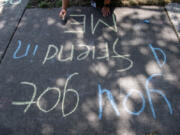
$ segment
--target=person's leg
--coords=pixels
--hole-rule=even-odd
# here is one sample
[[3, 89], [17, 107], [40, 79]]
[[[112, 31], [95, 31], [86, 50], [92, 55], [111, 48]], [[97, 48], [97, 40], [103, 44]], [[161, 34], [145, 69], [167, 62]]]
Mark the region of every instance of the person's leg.
[[59, 14], [60, 17], [64, 20], [67, 13], [67, 9], [69, 2], [69, 0], [62, 0], [62, 8]]
[[102, 15], [105, 17], [109, 15], [110, 13], [110, 8], [111, 0], [93, 0], [96, 2], [96, 6], [99, 8], [101, 8]]
[[105, 17], [109, 15], [110, 15], [110, 8], [111, 0], [104, 0], [104, 3], [102, 4], [104, 4], [101, 10], [103, 16]]

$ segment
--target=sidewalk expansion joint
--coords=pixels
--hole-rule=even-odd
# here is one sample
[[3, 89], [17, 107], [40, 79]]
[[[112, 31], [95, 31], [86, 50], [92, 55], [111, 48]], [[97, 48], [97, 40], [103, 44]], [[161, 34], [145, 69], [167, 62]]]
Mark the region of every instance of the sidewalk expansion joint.
[[166, 13], [166, 15], [167, 15], [173, 29], [178, 39], [178, 40], [180, 44], [180, 37], [179, 37], [175, 27], [172, 21], [171, 20], [171, 19], [166, 8], [164, 6], [164, 9]]
[[22, 13], [22, 16], [21, 14], [19, 21], [18, 19], [18, 23], [17, 23], [15, 28], [11, 36], [7, 46], [5, 49], [5, 50], [0, 58], [0, 64], [1, 64], [6, 54], [12, 40], [18, 28], [19, 24], [20, 23], [23, 16], [25, 12], [27, 7], [25, 7]]

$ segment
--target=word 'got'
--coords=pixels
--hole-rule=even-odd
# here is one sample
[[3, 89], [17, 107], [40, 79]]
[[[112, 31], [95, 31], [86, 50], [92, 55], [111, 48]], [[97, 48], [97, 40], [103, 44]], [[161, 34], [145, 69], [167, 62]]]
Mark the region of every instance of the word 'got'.
[[[59, 88], [55, 87], [49, 87], [41, 94], [40, 95], [37, 99], [36, 101], [35, 101], [37, 90], [37, 88], [35, 84], [28, 82], [21, 82], [21, 84], [33, 87], [33, 94], [31, 100], [29, 101], [22, 102], [18, 101], [18, 102], [16, 101], [12, 102], [12, 105], [17, 105], [15, 106], [19, 105], [17, 106], [27, 105], [25, 109], [24, 108], [24, 113], [26, 113], [31, 106], [32, 104], [36, 104], [40, 111], [41, 110], [43, 112], [47, 113], [54, 110], [56, 108], [60, 101], [61, 95], [61, 90]], [[67, 89], [68, 84], [72, 77], [79, 75], [77, 74], [79, 73], [76, 73], [72, 74], [68, 77], [64, 87], [64, 90], [62, 102], [62, 111], [63, 117], [65, 117], [71, 114], [75, 111], [78, 106], [79, 102], [79, 96], [78, 92], [74, 89]], [[50, 91], [57, 91], [58, 93], [58, 97], [56, 103], [49, 109], [44, 109], [40, 103], [40, 101], [47, 92], [49, 92]], [[64, 103], [65, 105], [66, 95], [69, 93], [73, 94], [72, 93], [76, 95], [76, 102], [73, 109], [70, 112], [66, 113], [65, 113], [64, 109], [65, 111], [65, 107]]]

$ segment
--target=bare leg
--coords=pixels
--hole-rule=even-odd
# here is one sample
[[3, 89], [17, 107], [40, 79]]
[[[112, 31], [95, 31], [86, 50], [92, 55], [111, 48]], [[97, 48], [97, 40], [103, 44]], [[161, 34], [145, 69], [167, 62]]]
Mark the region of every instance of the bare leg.
[[112, 0], [104, 0], [104, 4], [105, 6], [102, 7], [101, 11], [103, 16], [105, 17], [109, 15], [110, 15], [110, 8], [106, 6], [106, 5], [110, 5], [111, 1]]
[[64, 20], [67, 13], [67, 9], [69, 2], [69, 0], [62, 0], [62, 8], [59, 14], [59, 18], [60, 17]]

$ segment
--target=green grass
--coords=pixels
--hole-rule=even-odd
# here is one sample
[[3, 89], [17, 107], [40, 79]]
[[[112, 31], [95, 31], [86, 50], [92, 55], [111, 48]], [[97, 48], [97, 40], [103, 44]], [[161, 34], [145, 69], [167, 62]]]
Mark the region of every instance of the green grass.
[[146, 133], [145, 135], [159, 135], [158, 131], [154, 131], [150, 133]]
[[38, 6], [41, 8], [48, 8], [50, 4], [49, 3], [45, 1], [41, 1]]
[[135, 6], [140, 5], [158, 5], [162, 6], [171, 2], [180, 2], [179, 0], [121, 0], [121, 2], [116, 2], [114, 3], [118, 5], [118, 3], [122, 5], [123, 6], [132, 6], [137, 5]]
[[62, 0], [30, 0], [28, 4], [27, 8], [55, 8], [53, 7], [57, 8], [56, 7], [58, 8], [62, 6]]
[[[112, 0], [112, 5], [115, 6], [130, 6], [147, 5], [158, 5], [162, 6], [171, 2], [179, 2], [180, 4], [180, 0]], [[30, 8], [36, 7], [37, 8], [52, 8], [54, 7], [58, 8], [62, 6], [62, 0], [30, 0], [30, 1], [27, 7]], [[71, 1], [70, 4], [73, 5], [86, 5], [90, 3], [89, 1], [91, 0], [83, 1], [85, 0], [79, 0], [79, 2], [78, 2], [74, 0], [69, 0]]]

